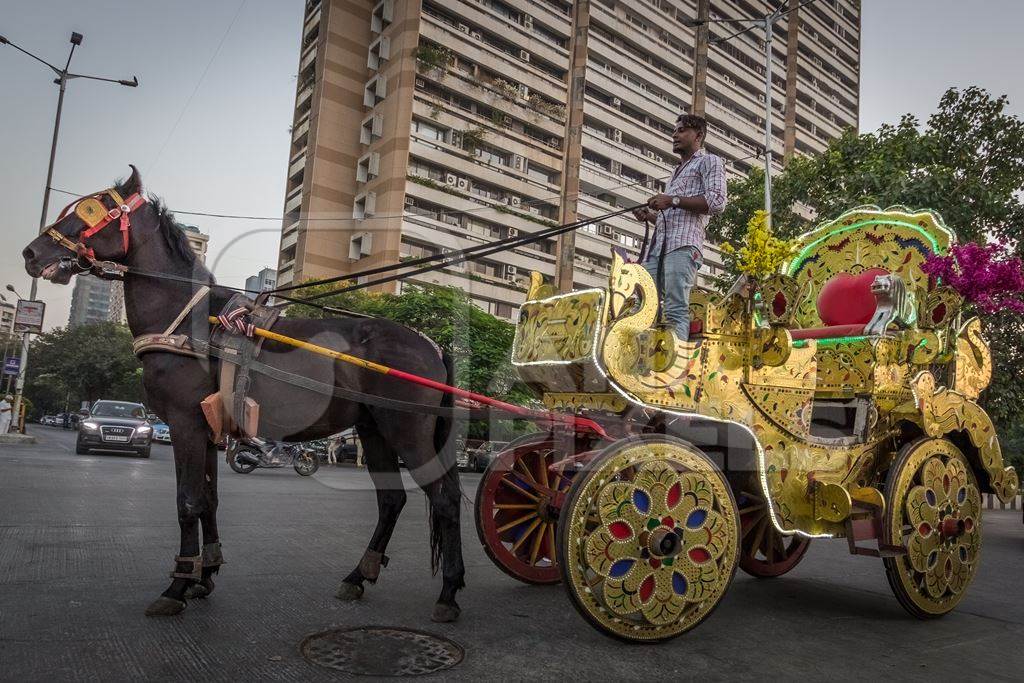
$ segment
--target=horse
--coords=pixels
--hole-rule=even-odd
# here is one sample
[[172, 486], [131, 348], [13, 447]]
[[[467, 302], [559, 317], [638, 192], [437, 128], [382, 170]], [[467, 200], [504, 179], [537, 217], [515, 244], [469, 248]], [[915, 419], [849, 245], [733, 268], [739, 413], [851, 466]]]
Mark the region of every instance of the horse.
[[[431, 617], [438, 622], [454, 621], [460, 615], [455, 593], [465, 585], [459, 519], [461, 492], [451, 441], [451, 421], [442, 410], [406, 412], [358, 398], [379, 397], [439, 408], [452, 405], [448, 395], [266, 339], [257, 359], [269, 367], [348, 390], [347, 398], [326, 394], [260, 373], [253, 373], [248, 394], [259, 406], [260, 436], [283, 441], [317, 440], [354, 426], [364, 448], [365, 462], [376, 491], [378, 520], [362, 558], [342, 581], [335, 597], [346, 601], [362, 598], [365, 582], [375, 583], [387, 561], [385, 550], [407, 499], [399, 471], [399, 455], [427, 497], [432, 570], [436, 574], [440, 565], [444, 583]], [[134, 165], [129, 178], [108, 189], [74, 201], [61, 213], [61, 217], [22, 251], [28, 275], [67, 285], [73, 275], [89, 269], [103, 278], [121, 270], [128, 326], [134, 336], [163, 333], [181, 312], [184, 316], [175, 330], [184, 330], [198, 343], [210, 340], [210, 315], [221, 312], [233, 293], [217, 284], [211, 272], [196, 258], [183, 231], [157, 196], [144, 196], [140, 172]], [[223, 561], [217, 522], [217, 449], [200, 402], [217, 391], [220, 361], [215, 357], [195, 357], [164, 351], [142, 353], [143, 384], [149, 404], [172, 430], [180, 545], [169, 587], [144, 610], [147, 616], [169, 616], [184, 611], [188, 599], [209, 596]], [[445, 354], [429, 338], [392, 321], [365, 317], [306, 319], [281, 316], [274, 322], [273, 331], [449, 384], [453, 367]], [[208, 295], [198, 298], [197, 291], [209, 286]]]

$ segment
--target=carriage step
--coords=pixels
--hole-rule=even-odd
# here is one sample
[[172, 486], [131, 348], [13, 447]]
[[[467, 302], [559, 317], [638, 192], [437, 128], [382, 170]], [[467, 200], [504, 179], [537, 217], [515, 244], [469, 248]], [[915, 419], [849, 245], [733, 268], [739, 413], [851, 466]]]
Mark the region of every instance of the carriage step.
[[[846, 536], [851, 554], [883, 558], [900, 556], [906, 554], [906, 550], [903, 546], [890, 545], [882, 543], [882, 520], [878, 510], [855, 506], [853, 513], [846, 521]], [[857, 545], [858, 541], [877, 541], [877, 547]]]

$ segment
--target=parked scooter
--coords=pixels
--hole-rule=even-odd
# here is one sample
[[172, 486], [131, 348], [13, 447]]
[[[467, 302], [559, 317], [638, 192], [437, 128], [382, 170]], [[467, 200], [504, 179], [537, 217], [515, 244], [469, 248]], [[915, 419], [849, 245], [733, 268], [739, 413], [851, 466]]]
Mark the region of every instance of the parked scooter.
[[302, 443], [280, 443], [255, 437], [238, 440], [232, 439], [228, 447], [226, 458], [231, 469], [240, 474], [247, 474], [258, 468], [280, 468], [291, 464], [299, 475], [310, 476], [319, 469], [321, 459], [314, 449]]

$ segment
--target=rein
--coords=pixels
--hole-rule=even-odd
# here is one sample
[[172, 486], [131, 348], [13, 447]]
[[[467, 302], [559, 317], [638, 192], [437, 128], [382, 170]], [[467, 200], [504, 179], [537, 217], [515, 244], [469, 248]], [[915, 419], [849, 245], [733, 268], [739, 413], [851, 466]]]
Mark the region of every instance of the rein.
[[[139, 191], [125, 199], [112, 187], [89, 196], [76, 198], [63, 209], [55, 222], [44, 231], [55, 243], [65, 247], [76, 254], [75, 267], [81, 272], [98, 269], [105, 274], [123, 274], [129, 271], [127, 266], [111, 261], [101, 261], [96, 258], [94, 250], [85, 244], [85, 240], [92, 237], [114, 221], [118, 221], [122, 237], [123, 255], [127, 257], [130, 245], [130, 214], [147, 202]], [[73, 207], [77, 216], [85, 223], [86, 227], [80, 234], [77, 242], [73, 242], [54, 227], [66, 217]], [[107, 209], [102, 202], [104, 195], [108, 196], [116, 203], [113, 208]], [[84, 267], [80, 262], [84, 260], [90, 265]]]

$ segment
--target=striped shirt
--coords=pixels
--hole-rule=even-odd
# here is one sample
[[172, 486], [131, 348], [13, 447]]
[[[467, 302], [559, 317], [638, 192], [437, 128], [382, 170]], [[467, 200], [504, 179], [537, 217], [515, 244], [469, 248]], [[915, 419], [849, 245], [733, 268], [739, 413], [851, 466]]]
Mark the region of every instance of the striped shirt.
[[665, 190], [668, 195], [686, 197], [703, 196], [708, 205], [708, 213], [699, 213], [682, 208], [669, 208], [659, 212], [649, 249], [641, 257], [641, 263], [651, 255], [661, 254], [663, 236], [667, 234], [666, 253], [691, 245], [701, 252], [705, 238], [705, 231], [712, 215], [718, 215], [724, 210], [727, 200], [726, 182], [723, 162], [721, 158], [700, 148], [687, 162], [677, 167]]

